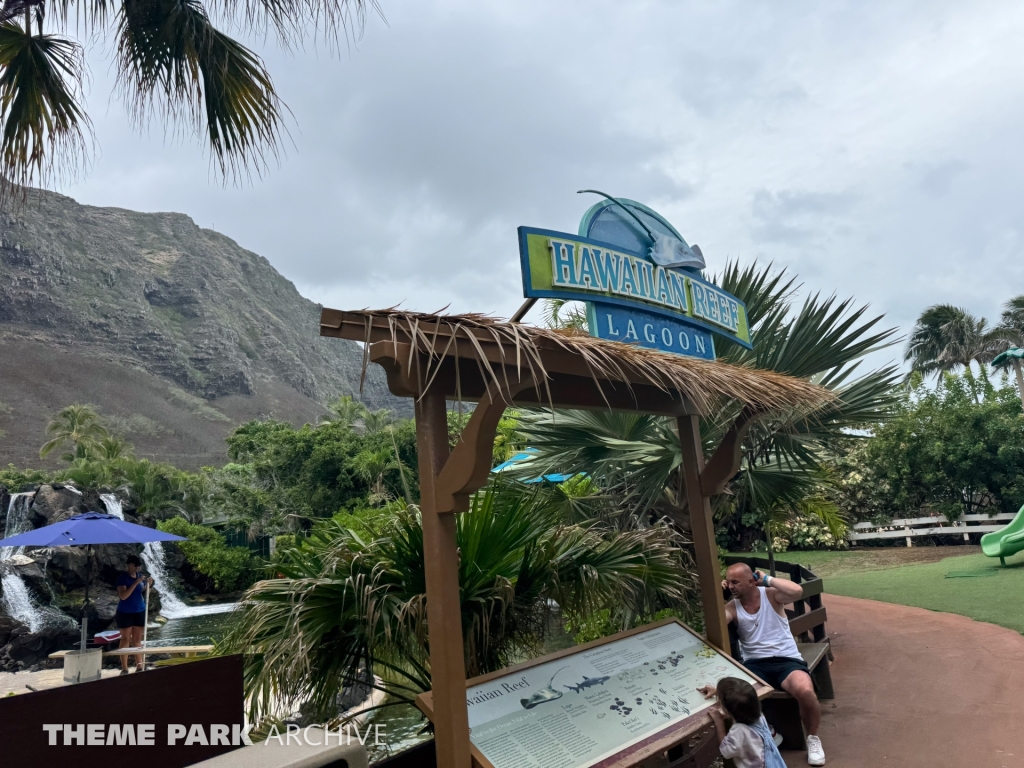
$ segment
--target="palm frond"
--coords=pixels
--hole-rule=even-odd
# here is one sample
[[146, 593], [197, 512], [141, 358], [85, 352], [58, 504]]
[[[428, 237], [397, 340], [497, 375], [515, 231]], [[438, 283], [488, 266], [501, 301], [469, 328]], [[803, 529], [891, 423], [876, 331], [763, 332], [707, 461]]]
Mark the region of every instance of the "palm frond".
[[3, 120], [3, 139], [0, 148], [0, 174], [9, 182], [24, 188], [37, 184], [48, 184], [55, 176], [73, 175], [88, 162], [88, 137], [91, 133], [91, 124], [81, 104], [82, 88], [85, 66], [81, 47], [72, 40], [54, 35], [33, 35], [12, 22], [0, 23], [0, 114]]
[[125, 0], [119, 9], [117, 54], [118, 84], [134, 120], [142, 126], [156, 112], [166, 119], [190, 123], [196, 132], [205, 131], [215, 165], [223, 176], [236, 175], [250, 168], [263, 169], [269, 156], [276, 157], [282, 134], [283, 107], [259, 56], [213, 27], [204, 7], [196, 0]]
[[[275, 715], [275, 702], [285, 709], [306, 701], [316, 716], [331, 716], [336, 696], [348, 683], [380, 674], [394, 698], [407, 701], [430, 685], [422, 526], [418, 511], [411, 507], [377, 528], [333, 519], [316, 525], [311, 538], [280, 550], [272, 568], [283, 577], [260, 582], [248, 591], [233, 627], [217, 651], [246, 653], [246, 690], [253, 719]], [[689, 564], [676, 533], [663, 525], [641, 531], [614, 531], [594, 525], [568, 524], [550, 487], [529, 487], [498, 480], [474, 496], [470, 509], [457, 517], [461, 611], [467, 672], [472, 675], [501, 668], [535, 648], [549, 600], [557, 600], [566, 611], [583, 613], [596, 608], [628, 613], [641, 612], [657, 601], [675, 601], [693, 587]]]
[[911, 334], [904, 358], [912, 363], [912, 372], [920, 372], [924, 374], [948, 372], [960, 367], [967, 367], [973, 362], [987, 364], [995, 355], [1004, 350], [1020, 336], [1013, 326], [1015, 316], [1012, 301], [1004, 315], [1004, 325], [989, 328], [986, 318], [977, 318], [965, 309], [947, 304], [934, 305], [923, 310]]
[[374, 13], [386, 21], [382, 9], [377, 0], [213, 0], [209, 5], [211, 14], [218, 18], [229, 19], [260, 35], [272, 30], [282, 45], [289, 47], [314, 35], [326, 43], [331, 48], [336, 48], [342, 41], [351, 42], [362, 33], [368, 13]]
[[551, 329], [565, 329], [583, 332], [587, 332], [588, 324], [586, 312], [582, 307], [580, 302], [561, 299], [545, 299], [543, 303], [542, 314], [544, 325]]

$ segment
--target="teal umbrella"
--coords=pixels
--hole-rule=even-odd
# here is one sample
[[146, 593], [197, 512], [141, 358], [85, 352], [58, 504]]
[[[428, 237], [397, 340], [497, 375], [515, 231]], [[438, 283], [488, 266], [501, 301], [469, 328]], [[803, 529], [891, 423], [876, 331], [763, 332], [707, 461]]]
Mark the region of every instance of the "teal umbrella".
[[993, 367], [1002, 368], [1012, 364], [1015, 373], [1022, 404], [1022, 408], [1024, 408], [1024, 372], [1022, 372], [1022, 366], [1021, 361], [1024, 356], [1024, 350], [1015, 346], [1011, 346], [1010, 348], [996, 356], [991, 363]]

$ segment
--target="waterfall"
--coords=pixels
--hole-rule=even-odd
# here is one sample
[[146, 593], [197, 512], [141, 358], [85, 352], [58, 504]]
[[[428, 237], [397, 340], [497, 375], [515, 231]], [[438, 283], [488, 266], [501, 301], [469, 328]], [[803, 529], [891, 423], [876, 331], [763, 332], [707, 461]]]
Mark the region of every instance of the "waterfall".
[[[31, 632], [36, 632], [43, 626], [46, 617], [32, 597], [21, 575], [14, 568], [4, 568], [0, 580], [2, 587], [2, 603], [6, 613], [11, 617], [28, 626]], [[7, 515], [4, 536], [6, 538], [32, 530], [32, 525], [29, 516], [29, 511], [35, 492], [11, 494]], [[0, 547], [0, 564], [24, 554], [24, 547]]]
[[125, 520], [122, 504], [115, 494], [108, 493], [99, 495], [106, 509], [107, 513], [123, 521]]
[[191, 609], [174, 593], [165, 558], [165, 553], [161, 542], [149, 542], [144, 545], [143, 558], [156, 587], [160, 591], [161, 601], [161, 613], [168, 618], [175, 618], [189, 614]]
[[[191, 614], [193, 610], [186, 605], [174, 591], [166, 561], [162, 543], [158, 542], [149, 542], [144, 545], [142, 556], [147, 571], [154, 581], [154, 585], [161, 595], [161, 614], [168, 618], [175, 618]], [[113, 494], [101, 494], [100, 497], [108, 513], [119, 519], [124, 520], [123, 508], [119, 499]]]
[[[8, 538], [18, 534], [32, 530], [32, 525], [29, 516], [29, 511], [35, 492], [27, 492], [25, 493], [16, 493], [11, 495], [7, 514], [4, 538]], [[0, 547], [0, 561], [8, 560], [12, 557], [23, 553], [25, 547]]]

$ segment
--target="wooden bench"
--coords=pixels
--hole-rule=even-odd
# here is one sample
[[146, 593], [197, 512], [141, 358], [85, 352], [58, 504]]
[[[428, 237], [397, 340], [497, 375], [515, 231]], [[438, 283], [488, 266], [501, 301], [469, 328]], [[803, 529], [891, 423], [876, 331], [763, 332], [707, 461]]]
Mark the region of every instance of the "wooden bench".
[[[798, 702], [786, 691], [775, 691], [762, 701], [762, 709], [766, 718], [783, 738], [781, 749], [802, 750], [806, 749], [805, 735], [799, 713]], [[797, 647], [811, 671], [811, 675], [819, 701], [835, 699], [829, 664], [830, 644], [826, 643], [798, 643]]]
[[[819, 700], [830, 700], [835, 698], [830, 669], [832, 652], [825, 628], [827, 613], [822, 601], [823, 581], [809, 570], [798, 564], [775, 561], [775, 569], [803, 587], [803, 597], [786, 610], [791, 631], [797, 641], [797, 647], [808, 666]], [[775, 691], [762, 701], [762, 708], [766, 718], [783, 738], [782, 748], [796, 750], [807, 749], [797, 701], [785, 691]], [[727, 565], [741, 562], [766, 573], [770, 566], [766, 558], [756, 557], [728, 556], [724, 558]], [[739, 647], [734, 622], [730, 627], [730, 640], [734, 649]]]
[[848, 535], [848, 540], [852, 543], [863, 541], [905, 538], [907, 547], [912, 547], [912, 537], [922, 536], [949, 535], [962, 536], [963, 540], [969, 542], [971, 534], [979, 535], [1000, 530], [1012, 521], [1015, 515], [1010, 513], [1000, 513], [995, 515], [979, 514], [962, 515], [956, 522], [950, 522], [943, 516], [930, 516], [914, 518], [896, 519], [880, 524], [864, 522], [855, 524]]
[[[194, 657], [211, 653], [214, 647], [213, 645], [204, 645], [200, 646], [169, 646], [165, 647], [153, 646], [144, 649], [140, 648], [115, 648], [103, 650], [103, 656], [148, 655], [168, 655], [172, 657]], [[49, 659], [62, 659], [70, 651], [62, 650], [49, 655]]]

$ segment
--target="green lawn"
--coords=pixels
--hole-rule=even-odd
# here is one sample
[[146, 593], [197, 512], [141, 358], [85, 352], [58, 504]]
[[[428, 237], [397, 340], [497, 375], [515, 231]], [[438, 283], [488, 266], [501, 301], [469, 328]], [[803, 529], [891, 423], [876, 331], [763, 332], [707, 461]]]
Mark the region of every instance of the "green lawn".
[[881, 570], [842, 573], [825, 579], [825, 588], [827, 593], [870, 599], [960, 614], [976, 620], [990, 622], [1024, 633], [1024, 552], [1007, 560], [1007, 567], [1001, 568], [998, 560], [978, 554]]
[[[847, 573], [878, 570], [900, 567], [918, 563], [931, 562], [952, 557], [958, 557], [980, 553], [980, 546], [957, 546], [955, 547], [871, 547], [837, 551], [792, 551], [779, 554], [776, 559], [783, 562], [798, 563], [808, 568], [821, 578], [828, 578]], [[729, 553], [742, 556], [753, 554], [763, 558], [767, 556], [763, 553]]]

